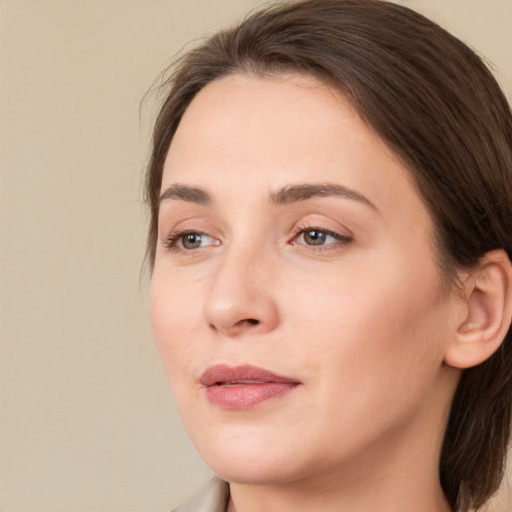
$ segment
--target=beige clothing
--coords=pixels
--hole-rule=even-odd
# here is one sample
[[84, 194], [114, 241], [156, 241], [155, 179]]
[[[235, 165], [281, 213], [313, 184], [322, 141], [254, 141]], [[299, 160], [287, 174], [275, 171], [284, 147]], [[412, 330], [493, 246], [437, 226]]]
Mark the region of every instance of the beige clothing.
[[229, 499], [229, 487], [228, 483], [216, 477], [214, 477], [185, 501], [177, 507], [170, 512], [226, 512]]

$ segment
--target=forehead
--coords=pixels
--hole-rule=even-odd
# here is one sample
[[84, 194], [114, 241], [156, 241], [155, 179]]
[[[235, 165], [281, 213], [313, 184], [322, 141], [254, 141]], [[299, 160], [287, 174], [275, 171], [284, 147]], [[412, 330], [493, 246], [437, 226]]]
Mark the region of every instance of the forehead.
[[[301, 154], [324, 139], [326, 145], [339, 136], [340, 123], [352, 129], [345, 132], [344, 138], [369, 138], [372, 134], [342, 94], [311, 76], [288, 74], [266, 77], [236, 74], [224, 77], [207, 85], [198, 93], [185, 112], [172, 142], [169, 153], [174, 153], [177, 145], [182, 150], [194, 150], [198, 155], [204, 151], [216, 153], [223, 148], [243, 147], [244, 155], [253, 158], [262, 155], [261, 150], [272, 151], [276, 157], [280, 146], [285, 151], [294, 145], [301, 148]], [[211, 146], [194, 146], [194, 138], [204, 143], [210, 142]], [[302, 143], [307, 137], [311, 143], [305, 148]], [[254, 150], [251, 154], [247, 154], [249, 141]], [[331, 137], [325, 139], [327, 132]], [[318, 130], [321, 125], [322, 133]]]
[[255, 188], [266, 194], [288, 185], [303, 182], [333, 182], [358, 190], [368, 197], [375, 197], [375, 203], [396, 203], [396, 195], [405, 196], [404, 206], [411, 200], [420, 203], [408, 171], [396, 156], [362, 120], [350, 103], [341, 93], [312, 77], [292, 74], [267, 77], [237, 74], [225, 77], [209, 84], [198, 93], [184, 114], [170, 147], [165, 163], [162, 190], [177, 182], [209, 189], [220, 195], [227, 191], [226, 184], [247, 192]]

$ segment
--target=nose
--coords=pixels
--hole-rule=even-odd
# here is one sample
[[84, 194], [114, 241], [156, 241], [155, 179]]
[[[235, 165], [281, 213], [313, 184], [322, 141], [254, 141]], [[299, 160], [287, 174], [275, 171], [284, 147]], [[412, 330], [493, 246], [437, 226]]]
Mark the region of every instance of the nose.
[[209, 327], [218, 333], [232, 337], [248, 334], [262, 334], [273, 330], [279, 322], [279, 314], [277, 304], [272, 290], [271, 265], [262, 254], [257, 254], [248, 250], [238, 251], [233, 250], [220, 261], [213, 278], [211, 287], [207, 295], [204, 308], [204, 314], [205, 320]]

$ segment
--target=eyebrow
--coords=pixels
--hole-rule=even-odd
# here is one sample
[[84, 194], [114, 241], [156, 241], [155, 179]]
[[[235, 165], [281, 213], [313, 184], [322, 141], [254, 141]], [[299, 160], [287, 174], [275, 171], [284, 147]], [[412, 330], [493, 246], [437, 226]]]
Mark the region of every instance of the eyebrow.
[[210, 195], [204, 189], [178, 184], [174, 184], [169, 187], [160, 195], [159, 202], [170, 199], [175, 199], [199, 204], [205, 206], [213, 206], [213, 201]]
[[[378, 212], [378, 209], [370, 200], [360, 193], [342, 185], [330, 183], [316, 184], [303, 183], [305, 184], [288, 185], [270, 194], [269, 200], [270, 204], [279, 205], [284, 205], [297, 202], [305, 201], [312, 198], [337, 196], [357, 201], [367, 205]], [[174, 184], [169, 187], [161, 194], [159, 199], [160, 203], [169, 199], [175, 199], [210, 207], [213, 205], [213, 200], [210, 194], [203, 189], [181, 184]]]
[[306, 184], [301, 184], [286, 186], [279, 190], [271, 194], [270, 199], [271, 204], [285, 205], [290, 203], [304, 201], [316, 197], [325, 197], [336, 196], [358, 201], [365, 204], [378, 211], [378, 209], [370, 200], [360, 193], [354, 190], [338, 184], [329, 183], [319, 184]]

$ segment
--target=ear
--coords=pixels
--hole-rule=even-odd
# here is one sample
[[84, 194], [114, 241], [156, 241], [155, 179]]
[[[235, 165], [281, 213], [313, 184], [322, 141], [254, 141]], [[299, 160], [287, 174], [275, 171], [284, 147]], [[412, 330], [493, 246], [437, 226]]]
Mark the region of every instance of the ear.
[[458, 328], [449, 342], [445, 354], [445, 363], [453, 367], [462, 369], [476, 366], [490, 357], [501, 345], [510, 327], [512, 318], [512, 266], [504, 250], [496, 250], [488, 253], [481, 259], [477, 267], [468, 276], [464, 283], [465, 308], [462, 322], [458, 321]]

